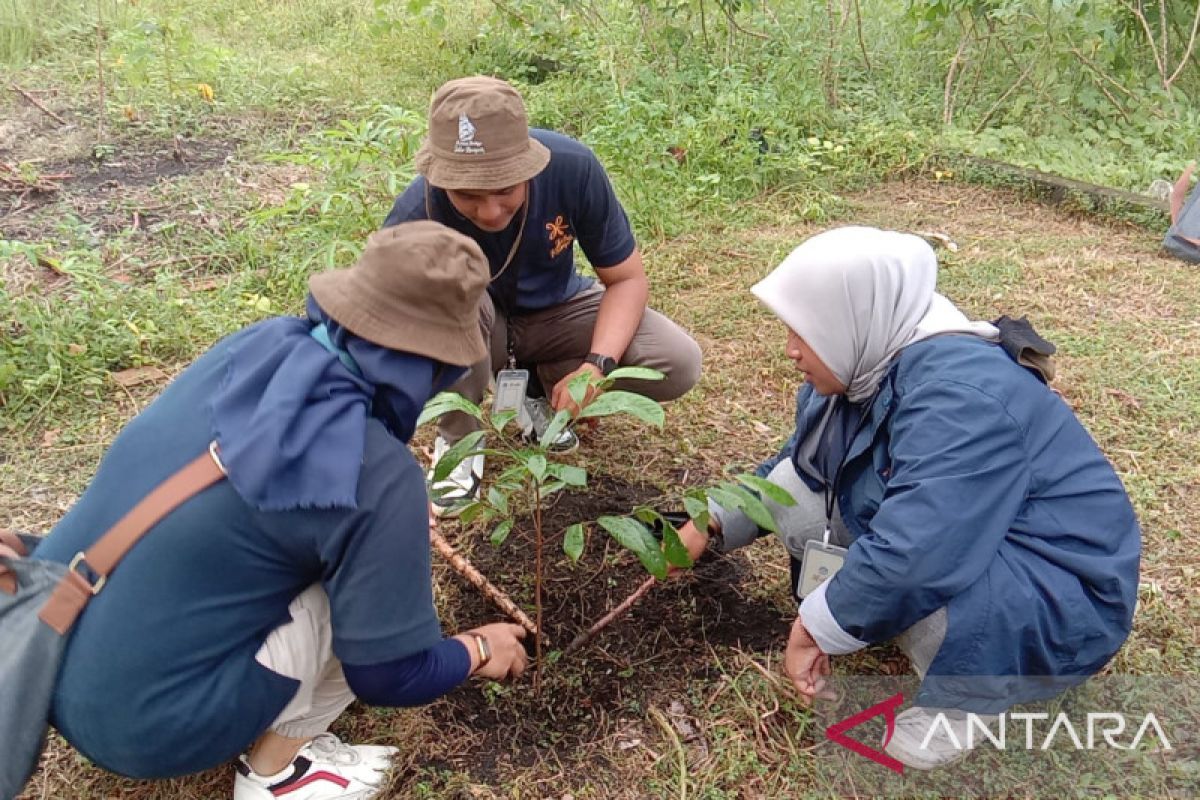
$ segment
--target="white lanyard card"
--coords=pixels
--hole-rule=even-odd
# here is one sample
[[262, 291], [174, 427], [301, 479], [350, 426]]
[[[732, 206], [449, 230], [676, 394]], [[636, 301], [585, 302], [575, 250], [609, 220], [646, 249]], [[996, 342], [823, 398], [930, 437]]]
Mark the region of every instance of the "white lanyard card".
[[532, 427], [532, 422], [525, 407], [525, 398], [530, 376], [529, 371], [525, 369], [503, 369], [496, 375], [496, 387], [492, 404], [492, 414], [504, 411], [517, 411], [516, 421], [522, 431], [527, 433]]
[[847, 549], [815, 539], [809, 539], [805, 544], [801, 564], [801, 572], [796, 593], [801, 598], [805, 597], [834, 575], [841, 567], [845, 559]]

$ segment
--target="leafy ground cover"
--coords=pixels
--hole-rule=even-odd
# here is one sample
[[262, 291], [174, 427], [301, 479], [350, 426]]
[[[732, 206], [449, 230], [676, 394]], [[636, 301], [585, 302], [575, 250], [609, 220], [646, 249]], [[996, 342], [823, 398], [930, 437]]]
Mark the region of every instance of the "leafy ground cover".
[[[797, 375], [782, 354], [783, 333], [746, 290], [804, 237], [834, 223], [859, 223], [947, 234], [960, 248], [942, 251], [941, 289], [972, 315], [1026, 314], [1060, 347], [1058, 387], [1112, 459], [1133, 496], [1146, 533], [1141, 602], [1133, 635], [1110, 671], [1142, 677], [1200, 675], [1197, 535], [1200, 506], [1200, 271], [1158, 254], [1161, 232], [1036, 204], [1007, 189], [965, 183], [927, 158], [962, 140], [977, 152], [1135, 189], [1182, 158], [1199, 128], [1164, 104], [1169, 125], [1147, 113], [1115, 89], [1123, 111], [1065, 106], [1046, 57], [1002, 104], [996, 102], [1025, 68], [994, 79], [981, 36], [963, 46], [974, 58], [954, 112], [972, 128], [989, 112], [1000, 128], [943, 131], [945, 69], [974, 19], [965, 7], [914, 50], [895, 8], [864, 17], [868, 79], [852, 15], [839, 43], [835, 109], [822, 47], [826, 31], [796, 8], [742, 9], [732, 22], [712, 5], [649, 5], [628, 16], [620, 4], [556, 6], [542, 18], [524, 3], [454, 7], [329, 0], [304, 4], [101, 2], [102, 24], [74, 4], [54, 3], [42, 27], [10, 24], [23, 4], [0, 1], [0, 72], [64, 119], [63, 125], [10, 90], [0, 101], [0, 162], [11, 165], [0, 200], [0, 521], [44, 531], [72, 504], [113, 436], [186, 362], [224, 333], [269, 314], [298, 312], [307, 275], [330, 264], [346, 265], [408, 176], [427, 94], [443, 77], [492, 70], [524, 82], [535, 121], [583, 136], [609, 163], [645, 249], [654, 305], [694, 332], [705, 352], [705, 375], [694, 393], [669, 406], [664, 430], [604, 423], [570, 459], [594, 476], [590, 494], [561, 496], [548, 525], [627, 511], [640, 502], [673, 506], [683, 485], [710, 483], [771, 453], [788, 434]], [[356, 708], [338, 723], [339, 734], [402, 745], [390, 797], [747, 798], [846, 794], [818, 768], [840, 751], [823, 737], [832, 712], [801, 709], [775, 677], [789, 614], [783, 551], [767, 541], [660, 588], [582, 652], [549, 665], [539, 697], [527, 684], [469, 686], [426, 708], [402, 712]], [[577, 566], [556, 555], [548, 574], [548, 626], [554, 642], [567, 640], [644, 578], [636, 560], [593, 530]], [[28, 797], [208, 798], [225, 795], [228, 769], [159, 784], [123, 780], [94, 769], [55, 742]], [[496, 550], [483, 531], [446, 524], [445, 535], [520, 603], [531, 603], [526, 526]], [[979, 788], [978, 793], [1017, 796], [1120, 792], [1119, 774], [1042, 770], [1031, 784]], [[495, 617], [483, 598], [437, 562], [438, 603], [448, 629]], [[839, 675], [900, 676], [908, 667], [894, 648], [878, 647], [837, 662]], [[957, 795], [981, 767], [969, 760], [939, 783], [912, 782], [910, 794]]]

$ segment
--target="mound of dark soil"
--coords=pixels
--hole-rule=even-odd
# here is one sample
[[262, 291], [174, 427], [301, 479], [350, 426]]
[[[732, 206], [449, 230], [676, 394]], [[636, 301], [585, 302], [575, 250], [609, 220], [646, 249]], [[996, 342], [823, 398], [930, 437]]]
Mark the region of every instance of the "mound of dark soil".
[[[561, 532], [570, 524], [608, 514], [623, 514], [640, 504], [657, 506], [657, 489], [594, 475], [588, 493], [562, 493], [543, 517], [546, 540], [543, 627], [550, 643], [543, 642], [543, 663], [537, 694], [530, 674], [515, 684], [463, 688], [433, 706], [434, 719], [446, 730], [461, 725], [482, 736], [467, 737], [450, 761], [486, 781], [502, 763], [526, 767], [546, 755], [547, 748], [560, 749], [605, 737], [622, 717], [642, 717], [646, 706], [685, 696], [689, 685], [712, 674], [713, 662], [709, 647], [732, 646], [758, 653], [783, 645], [791, 614], [772, 603], [748, 597], [741, 589], [750, 569], [744, 557], [708, 555], [688, 573], [656, 585], [625, 617], [613, 623], [584, 648], [568, 655], [557, 652], [636, 589], [648, 577], [638, 560], [596, 526], [589, 533], [585, 554], [573, 565], [561, 552]], [[490, 546], [483, 531], [468, 534], [480, 540], [458, 542], [476, 566], [533, 616], [534, 535], [530, 520], [521, 520], [502, 547]], [[455, 610], [459, 629], [496, 620], [497, 610], [474, 591], [466, 591]]]

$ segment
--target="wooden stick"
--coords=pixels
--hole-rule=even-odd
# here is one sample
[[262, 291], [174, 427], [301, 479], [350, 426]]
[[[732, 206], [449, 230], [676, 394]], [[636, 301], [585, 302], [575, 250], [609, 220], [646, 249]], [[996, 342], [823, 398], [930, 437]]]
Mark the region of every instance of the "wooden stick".
[[470, 562], [456, 551], [453, 547], [440, 533], [430, 530], [431, 542], [439, 554], [444, 557], [457, 572], [478, 589], [491, 601], [534, 636], [538, 636], [538, 628], [519, 607], [475, 568]]
[[24, 97], [28, 101], [37, 108], [60, 124], [64, 126], [68, 124], [66, 120], [45, 106], [34, 97], [14, 82], [9, 82], [10, 89]]
[[651, 576], [623, 601], [600, 619], [586, 631], [576, 636], [564, 650], [564, 656], [580, 648], [586, 644], [600, 632], [614, 621], [625, 614], [646, 594], [652, 589], [657, 582], [656, 578]]

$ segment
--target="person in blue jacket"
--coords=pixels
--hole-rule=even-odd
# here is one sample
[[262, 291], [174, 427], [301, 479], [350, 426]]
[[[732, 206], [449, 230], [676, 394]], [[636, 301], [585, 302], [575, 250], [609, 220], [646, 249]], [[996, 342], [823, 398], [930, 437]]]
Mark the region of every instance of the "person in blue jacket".
[[[995, 326], [970, 320], [936, 290], [936, 256], [918, 236], [863, 227], [845, 227], [818, 234], [802, 244], [751, 291], [788, 326], [787, 354], [807, 378], [797, 397], [796, 430], [781, 452], [757, 471], [795, 497], [792, 507], [766, 501], [793, 561], [794, 590], [807, 587], [789, 638], [783, 668], [806, 699], [823, 694], [832, 657], [897, 637], [923, 681], [915, 706], [901, 713], [885, 751], [905, 764], [926, 769], [952, 762], [966, 754], [963, 735], [946, 736], [946, 722], [933, 726], [939, 712], [952, 725], [966, 726], [967, 712], [996, 715], [1015, 703], [1050, 697], [1102, 670], [1130, 634], [1138, 579], [1141, 535], [1130, 501], [1114, 469], [1064, 401], [999, 345]], [[687, 525], [680, 533], [695, 556], [715, 533], [726, 551], [749, 543], [762, 533], [742, 512], [713, 505], [709, 532]]]
[[373, 235], [357, 265], [312, 276], [306, 317], [278, 317], [257, 323], [222, 340], [193, 363], [119, 433], [85, 493], [36, 550], [36, 557], [68, 563], [167, 477], [216, 442], [227, 478], [200, 492], [155, 524], [124, 558], [75, 624], [66, 649], [52, 704], [52, 722], [69, 742], [100, 767], [132, 777], [162, 778], [209, 769], [250, 750], [235, 763], [234, 800], [373, 798], [385, 779], [394, 746], [344, 744], [328, 728], [355, 698], [377, 707], [427, 704], [473, 675], [499, 679], [520, 674], [527, 664], [520, 627], [499, 622], [444, 638], [433, 601], [425, 476], [407, 445], [428, 397], [450, 385], [487, 352], [478, 325], [478, 303], [488, 279], [486, 260], [474, 242], [434, 222], [412, 222]]

